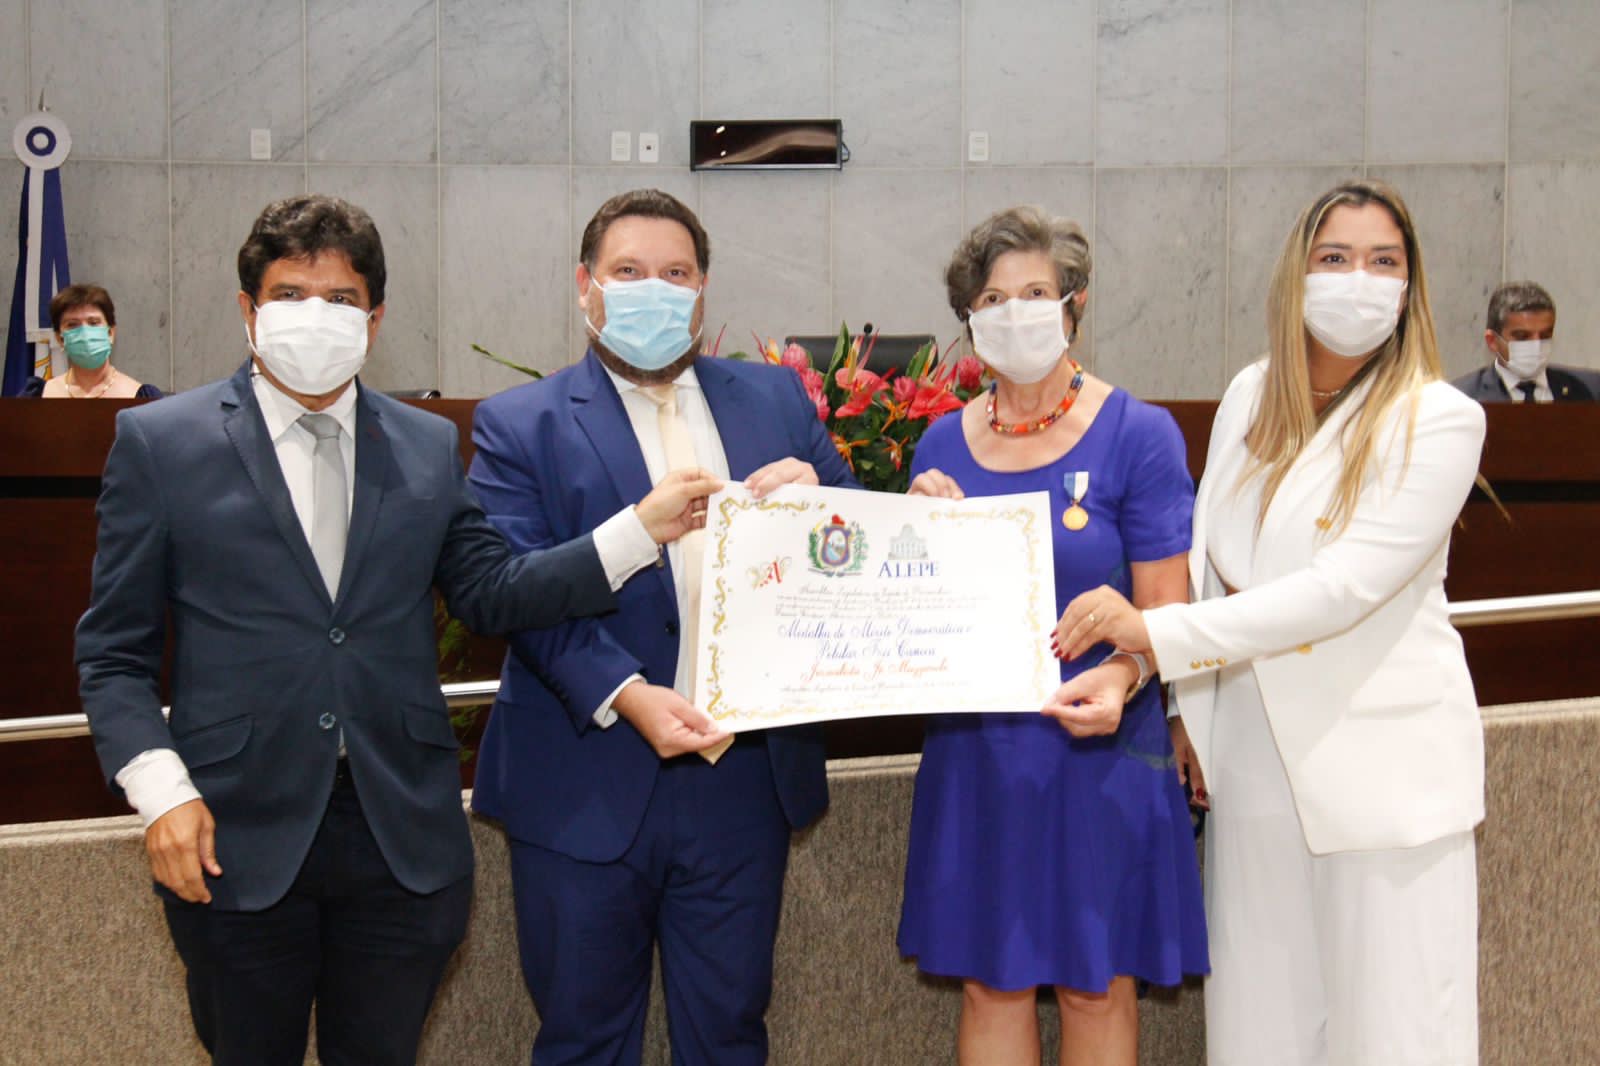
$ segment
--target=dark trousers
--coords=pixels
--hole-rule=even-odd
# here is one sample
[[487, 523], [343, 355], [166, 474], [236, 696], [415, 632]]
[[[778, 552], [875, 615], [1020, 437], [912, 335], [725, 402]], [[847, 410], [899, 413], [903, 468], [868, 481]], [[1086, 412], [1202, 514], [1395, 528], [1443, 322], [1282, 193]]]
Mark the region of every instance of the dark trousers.
[[637, 838], [618, 862], [590, 864], [513, 839], [510, 850], [523, 971], [541, 1021], [531, 1060], [539, 1066], [636, 1066], [640, 1060], [654, 946], [659, 945], [673, 1059], [675, 1066], [754, 1066], [767, 1060], [767, 1036], [764, 1017], [771, 993], [773, 956], [790, 835], [777, 795], [763, 736], [740, 739], [714, 767], [693, 754], [664, 762]]
[[322, 823], [300, 873], [284, 899], [259, 912], [218, 911], [206, 905], [166, 901], [166, 916], [175, 944], [187, 970], [187, 989], [196, 1032], [218, 1066], [300, 1066], [304, 1059], [312, 1003], [317, 1003], [317, 1051], [324, 1066], [414, 1063], [423, 1023], [447, 962], [465, 934], [472, 892], [471, 876], [425, 897], [408, 891], [393, 878], [370, 831], [353, 783], [343, 763]]

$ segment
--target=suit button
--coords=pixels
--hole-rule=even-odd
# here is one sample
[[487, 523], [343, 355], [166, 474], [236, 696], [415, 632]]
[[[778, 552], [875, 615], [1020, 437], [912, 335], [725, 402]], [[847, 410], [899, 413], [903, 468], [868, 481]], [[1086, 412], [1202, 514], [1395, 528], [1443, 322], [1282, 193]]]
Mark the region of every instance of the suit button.
[[1301, 654], [1310, 654], [1312, 650], [1312, 645], [1308, 643], [1309, 644], [1303, 644], [1297, 647], [1296, 651]]
[[1202, 668], [1202, 662], [1198, 660], [1195, 660], [1190, 662], [1190, 668], [1194, 670], [1198, 670]]
[[676, 636], [679, 631], [678, 623], [674, 621], [666, 621], [664, 628], [666, 634], [670, 636]]
[[330, 643], [336, 646], [342, 645], [348, 637], [342, 628], [336, 626], [329, 630], [328, 637]]
[[667, 564], [666, 556], [664, 552], [658, 551], [657, 557], [654, 563], [654, 566], [659, 569], [665, 568]]
[[332, 730], [338, 722], [334, 714], [325, 711], [318, 719], [318, 725], [321, 730], [326, 731]]

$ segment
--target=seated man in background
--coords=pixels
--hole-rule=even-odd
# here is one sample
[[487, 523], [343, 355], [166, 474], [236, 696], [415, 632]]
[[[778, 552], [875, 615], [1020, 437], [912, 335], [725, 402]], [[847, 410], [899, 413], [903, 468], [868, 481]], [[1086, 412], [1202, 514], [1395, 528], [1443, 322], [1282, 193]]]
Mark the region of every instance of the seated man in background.
[[1454, 386], [1481, 402], [1543, 403], [1600, 401], [1600, 371], [1550, 364], [1556, 316], [1553, 300], [1545, 289], [1534, 282], [1508, 282], [1498, 287], [1490, 298], [1484, 340], [1492, 358], [1487, 366], [1453, 380]]
[[64, 350], [69, 364], [65, 374], [47, 379], [32, 377], [23, 388], [22, 396], [49, 398], [135, 398], [146, 399], [161, 398], [162, 392], [155, 386], [141, 383], [113, 366], [110, 359], [116, 336], [116, 319], [114, 306], [108, 291], [98, 285], [78, 284], [63, 288], [51, 301], [50, 312], [57, 344]]

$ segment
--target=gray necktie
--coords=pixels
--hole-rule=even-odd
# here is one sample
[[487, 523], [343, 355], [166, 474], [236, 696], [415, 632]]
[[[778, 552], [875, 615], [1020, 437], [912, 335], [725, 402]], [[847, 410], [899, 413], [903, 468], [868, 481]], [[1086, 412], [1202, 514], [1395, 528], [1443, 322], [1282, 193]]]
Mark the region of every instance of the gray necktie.
[[340, 424], [330, 415], [309, 413], [299, 418], [299, 424], [316, 438], [313, 460], [313, 481], [310, 547], [331, 597], [337, 596], [346, 544], [348, 520], [348, 493], [345, 467], [339, 446]]

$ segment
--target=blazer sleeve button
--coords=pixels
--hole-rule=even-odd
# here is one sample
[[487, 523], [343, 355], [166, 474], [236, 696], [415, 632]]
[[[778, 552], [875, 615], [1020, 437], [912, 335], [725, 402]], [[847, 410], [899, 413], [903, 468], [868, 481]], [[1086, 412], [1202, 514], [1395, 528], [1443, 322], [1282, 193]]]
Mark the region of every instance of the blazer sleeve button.
[[1312, 650], [1312, 645], [1308, 643], [1297, 646], [1296, 651], [1300, 654], [1310, 654]]
[[1190, 662], [1190, 668], [1194, 670], [1198, 670], [1202, 668], [1202, 662], [1198, 660], [1195, 660]]

